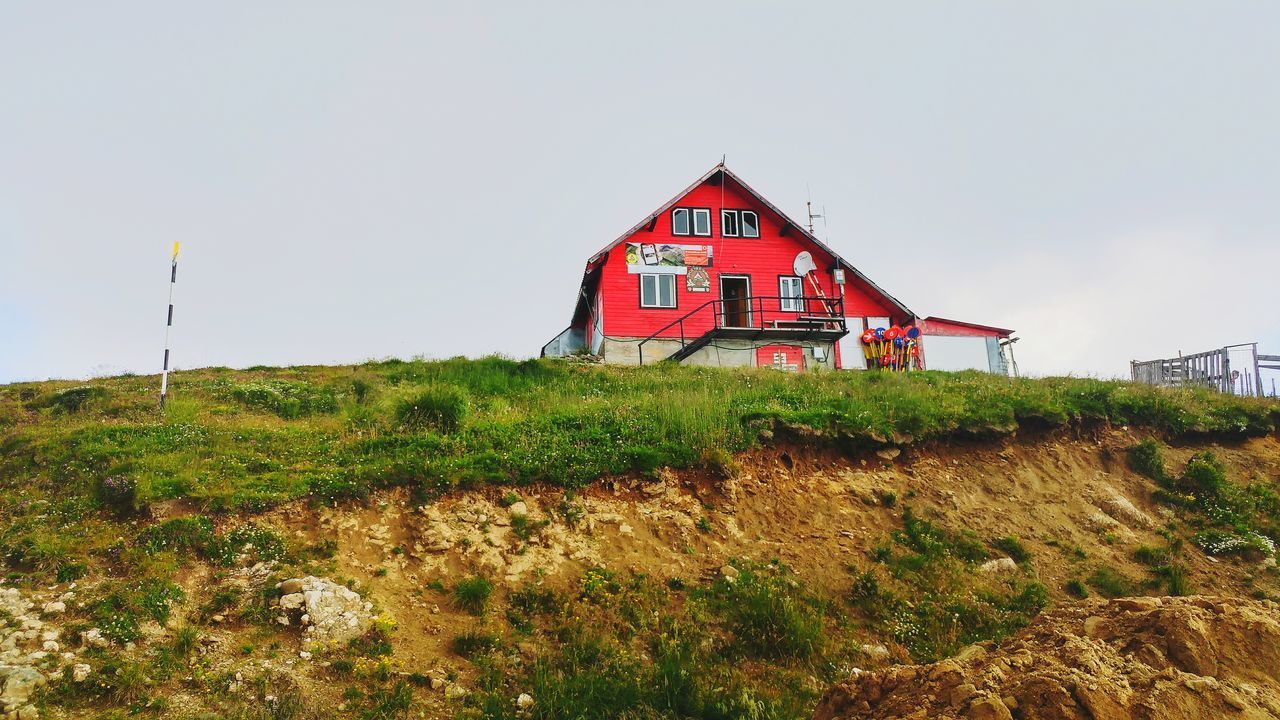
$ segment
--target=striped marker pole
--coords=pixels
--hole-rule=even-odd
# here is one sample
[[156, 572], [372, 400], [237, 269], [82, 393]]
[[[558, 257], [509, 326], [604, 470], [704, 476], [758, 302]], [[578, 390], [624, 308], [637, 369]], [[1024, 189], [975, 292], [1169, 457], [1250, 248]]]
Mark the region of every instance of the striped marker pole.
[[177, 259], [179, 251], [179, 243], [175, 242], [173, 246], [169, 294], [169, 298], [165, 336], [163, 368], [162, 373], [162, 382], [160, 392], [160, 409], [164, 409], [167, 396], [167, 379], [169, 368], [170, 351], [169, 346], [170, 332], [173, 322], [173, 293], [176, 282]]

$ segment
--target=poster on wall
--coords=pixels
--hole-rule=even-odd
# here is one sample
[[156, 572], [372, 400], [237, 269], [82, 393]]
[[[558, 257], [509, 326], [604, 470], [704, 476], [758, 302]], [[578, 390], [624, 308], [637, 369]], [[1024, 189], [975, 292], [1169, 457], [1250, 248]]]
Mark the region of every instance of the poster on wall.
[[710, 279], [709, 274], [705, 267], [697, 266], [691, 266], [687, 268], [686, 281], [686, 287], [688, 292], [710, 292]]
[[689, 267], [707, 267], [712, 265], [712, 247], [707, 245], [650, 244], [626, 243], [625, 258], [629, 273], [686, 274]]

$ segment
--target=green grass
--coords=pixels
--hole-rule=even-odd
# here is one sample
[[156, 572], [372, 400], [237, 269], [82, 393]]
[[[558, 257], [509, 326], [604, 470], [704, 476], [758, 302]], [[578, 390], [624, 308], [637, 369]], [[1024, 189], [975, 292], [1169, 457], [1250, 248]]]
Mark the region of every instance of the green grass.
[[1048, 602], [1048, 590], [1027, 571], [1014, 577], [989, 577], [978, 573], [975, 566], [988, 556], [981, 543], [969, 533], [950, 530], [917, 516], [910, 508], [904, 510], [902, 530], [893, 532], [890, 543], [877, 547], [871, 555], [877, 566], [860, 572], [850, 590], [849, 601], [873, 632], [892, 636], [919, 662], [930, 662], [953, 654], [966, 645], [985, 640], [998, 640], [1025, 626]]
[[991, 543], [993, 547], [1002, 551], [1011, 559], [1020, 564], [1026, 562], [1030, 559], [1030, 553], [1020, 539], [1014, 536], [1005, 536], [996, 539]]
[[1172, 477], [1165, 476], [1153, 493], [1155, 500], [1175, 508], [1181, 518], [1195, 531], [1191, 539], [1192, 543], [1208, 555], [1240, 555], [1254, 560], [1275, 556], [1280, 537], [1280, 496], [1274, 483], [1255, 477], [1247, 484], [1234, 483], [1228, 478], [1225, 466], [1212, 452], [1204, 451], [1193, 454], [1180, 476]]
[[[0, 507], [0, 552], [12, 567], [66, 583], [87, 573], [108, 553], [123, 524], [143, 519], [154, 502], [180, 499], [196, 506], [209, 522], [193, 518], [138, 539], [150, 550], [231, 561], [247, 543], [262, 560], [280, 559], [281, 545], [250, 530], [210, 529], [225, 513], [261, 511], [299, 497], [325, 503], [365, 497], [379, 488], [408, 487], [420, 503], [457, 488], [545, 482], [572, 490], [608, 474], [653, 474], [660, 466], [699, 468], [726, 478], [737, 472], [734, 453], [791, 436], [846, 449], [869, 448], [889, 439], [997, 436], [1025, 427], [1038, 429], [1097, 423], [1124, 423], [1174, 438], [1208, 434], [1241, 437], [1273, 432], [1280, 412], [1276, 403], [1220, 395], [1197, 389], [1171, 390], [1081, 378], [1013, 379], [978, 373], [829, 373], [798, 376], [764, 370], [729, 370], [675, 366], [623, 368], [489, 358], [474, 360], [372, 362], [352, 367], [258, 368], [241, 372], [217, 368], [175, 373], [167, 411], [156, 408], [154, 377], [123, 376], [84, 383], [49, 382], [0, 385]], [[1213, 463], [1204, 458], [1186, 473], [1186, 489], [1170, 480], [1158, 490], [1173, 501], [1190, 498], [1192, 488], [1211, 490], [1214, 518], [1197, 529], [1231, 533], [1244, 539], [1210, 546], [1232, 548], [1280, 531], [1280, 496], [1260, 482], [1239, 493], [1229, 484], [1215, 484]], [[516, 533], [533, 536], [539, 524], [525, 520]], [[558, 510], [571, 522], [581, 509], [570, 503]], [[880, 502], [889, 507], [901, 500], [886, 492]]]
[[1086, 579], [1087, 583], [1105, 597], [1112, 598], [1133, 595], [1135, 591], [1135, 582], [1110, 566], [1098, 566]]
[[412, 395], [401, 400], [396, 407], [395, 416], [400, 425], [413, 429], [427, 429], [449, 434], [458, 429], [465, 420], [470, 404], [469, 395], [463, 388], [444, 384], [433, 384], [414, 391]]
[[822, 651], [824, 604], [819, 599], [803, 592], [784, 568], [778, 565], [762, 565], [740, 562], [736, 564], [740, 574], [732, 580], [723, 577], [715, 582], [708, 595], [713, 609], [723, 616], [738, 648], [748, 655], [761, 658], [809, 658]]
[[[835, 619], [821, 610], [824, 605], [799, 578], [780, 565], [741, 563], [736, 583], [721, 580], [677, 592], [642, 574], [623, 575], [596, 568], [583, 573], [575, 593], [563, 598], [530, 584], [508, 597], [511, 632], [537, 641], [538, 652], [523, 657], [507, 652], [496, 627], [455, 637], [454, 648], [469, 659], [477, 673], [474, 691], [464, 699], [456, 717], [507, 720], [522, 718], [650, 718], [799, 720], [811, 717], [819, 688], [813, 681], [831, 682], [854, 656], [828, 639], [845, 631]], [[519, 712], [512, 699], [526, 691], [537, 701], [531, 714]], [[742, 632], [762, 630], [769, 640], [743, 639]]]
[[[772, 437], [799, 432], [845, 446], [873, 445], [887, 438], [911, 436], [918, 439], [1007, 434], [1022, 426], [1040, 428], [1104, 422], [1123, 423], [1175, 436], [1213, 434], [1241, 437], [1274, 431], [1278, 405], [1191, 389], [1169, 390], [1082, 378], [1012, 379], [977, 373], [827, 373], [796, 376], [764, 370], [726, 370], [665, 365], [641, 368], [587, 367], [552, 361], [513, 361], [493, 357], [473, 360], [375, 362], [353, 367], [184, 371], [172, 376], [170, 411], [162, 415], [155, 406], [154, 378], [133, 376], [97, 380], [88, 386], [57, 382], [0, 386], [0, 426], [8, 428], [0, 447], [0, 474], [9, 489], [28, 486], [91, 497], [99, 505], [143, 506], [161, 498], [191, 498], [214, 510], [262, 508], [308, 494], [324, 501], [363, 496], [380, 487], [408, 485], [428, 496], [462, 485], [545, 481], [570, 488], [609, 474], [652, 471], [661, 466], [701, 467], [732, 474], [732, 454]], [[122, 498], [99, 497], [97, 483], [104, 477], [122, 477], [135, 487]]]
[[1129, 466], [1136, 472], [1158, 482], [1163, 483], [1166, 479], [1166, 471], [1162, 448], [1158, 442], [1153, 439], [1149, 438], [1142, 441], [1129, 450]]
[[458, 581], [453, 592], [453, 602], [456, 607], [478, 617], [483, 614], [493, 590], [493, 585], [488, 579], [478, 576], [471, 576]]

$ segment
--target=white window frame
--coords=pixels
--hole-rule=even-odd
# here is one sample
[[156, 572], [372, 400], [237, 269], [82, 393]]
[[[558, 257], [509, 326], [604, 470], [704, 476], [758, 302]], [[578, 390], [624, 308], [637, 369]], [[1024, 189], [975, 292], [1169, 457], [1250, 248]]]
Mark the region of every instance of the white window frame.
[[[676, 283], [676, 275], [663, 273], [643, 273], [638, 275], [640, 284], [640, 308], [673, 309], [678, 307]], [[661, 304], [662, 296], [662, 286], [664, 282], [670, 284], [670, 294], [671, 304], [667, 305]], [[647, 279], [652, 279], [653, 287], [652, 303], [646, 303], [644, 287]]]
[[[711, 219], [711, 212], [709, 208], [691, 208], [692, 220], [691, 228], [693, 236], [704, 237], [710, 237], [712, 234]], [[705, 232], [698, 232], [698, 223], [700, 217], [705, 221]]]
[[[739, 217], [738, 224], [739, 237], [748, 238], [760, 238], [760, 233], [759, 218], [757, 212], [746, 210], [738, 212]], [[752, 232], [748, 234], [745, 220], [747, 215], [752, 216]]]
[[[791, 275], [789, 276], [779, 276], [779, 284], [780, 310], [784, 312], [804, 312], [804, 293], [803, 278], [799, 276]], [[793, 287], [798, 291], [798, 295], [789, 295], [786, 290], [787, 285], [791, 284], [794, 280]]]
[[[692, 234], [692, 223], [691, 212], [689, 208], [679, 207], [673, 209], [671, 213], [671, 231], [673, 235], [687, 236]], [[683, 214], [685, 225], [685, 232], [679, 232], [676, 228], [676, 220], [677, 214]]]
[[[722, 209], [721, 226], [721, 237], [739, 237], [740, 222], [739, 211], [727, 209]], [[727, 228], [730, 222], [733, 224], [733, 232], [729, 232]]]

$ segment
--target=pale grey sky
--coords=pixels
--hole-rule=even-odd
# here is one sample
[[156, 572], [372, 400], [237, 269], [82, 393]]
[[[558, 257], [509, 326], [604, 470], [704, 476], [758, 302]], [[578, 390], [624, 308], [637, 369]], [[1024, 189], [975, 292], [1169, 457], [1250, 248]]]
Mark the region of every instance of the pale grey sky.
[[729, 166], [795, 217], [803, 214], [807, 186], [830, 219], [823, 232], [844, 256], [917, 312], [1017, 328], [1024, 373], [1127, 374], [1128, 361], [1255, 339], [1280, 354], [1280, 8], [1275, 2], [844, 2], [816, 3], [40, 2], [0, 1], [0, 381], [159, 370], [170, 246], [183, 241], [173, 347], [177, 367], [350, 362], [385, 356], [530, 355], [567, 324], [584, 259], [727, 155]]

